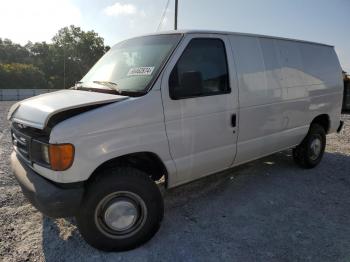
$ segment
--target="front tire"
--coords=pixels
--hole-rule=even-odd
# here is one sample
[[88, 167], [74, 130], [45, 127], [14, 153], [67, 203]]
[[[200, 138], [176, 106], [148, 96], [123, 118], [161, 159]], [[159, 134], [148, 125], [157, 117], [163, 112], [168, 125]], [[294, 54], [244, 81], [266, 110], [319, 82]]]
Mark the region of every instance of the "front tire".
[[122, 251], [134, 248], [148, 241], [158, 230], [163, 217], [164, 209], [162, 196], [156, 184], [143, 172], [130, 167], [107, 169], [98, 174], [97, 179], [93, 181], [87, 189], [85, 198], [76, 218], [79, 230], [84, 239], [92, 246], [98, 249], [106, 251]]
[[313, 168], [319, 164], [322, 159], [325, 150], [326, 142], [326, 133], [324, 128], [318, 124], [312, 124], [307, 135], [304, 139], [300, 145], [293, 149], [293, 157], [295, 162], [300, 166], [308, 169]]

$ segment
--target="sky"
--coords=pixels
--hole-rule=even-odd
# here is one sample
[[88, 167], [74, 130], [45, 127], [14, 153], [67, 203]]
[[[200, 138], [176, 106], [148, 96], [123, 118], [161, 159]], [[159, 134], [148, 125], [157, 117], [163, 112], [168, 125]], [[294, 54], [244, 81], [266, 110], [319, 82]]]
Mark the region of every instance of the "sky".
[[[205, 29], [220, 30], [249, 33], [254, 33], [313, 41], [334, 45], [342, 66], [344, 70], [350, 72], [350, 0], [215, 0], [179, 0], [179, 8], [178, 25], [179, 29]], [[84, 30], [93, 30], [103, 37], [107, 45], [112, 45], [124, 39], [138, 35], [156, 32], [159, 26], [160, 31], [173, 29], [174, 5], [174, 0], [169, 0], [169, 6], [161, 23], [160, 21], [168, 0], [29, 0], [0, 0], [0, 38], [8, 38], [17, 43], [24, 44], [29, 40], [33, 42], [40, 41], [49, 41], [60, 28], [73, 24], [80, 27]]]

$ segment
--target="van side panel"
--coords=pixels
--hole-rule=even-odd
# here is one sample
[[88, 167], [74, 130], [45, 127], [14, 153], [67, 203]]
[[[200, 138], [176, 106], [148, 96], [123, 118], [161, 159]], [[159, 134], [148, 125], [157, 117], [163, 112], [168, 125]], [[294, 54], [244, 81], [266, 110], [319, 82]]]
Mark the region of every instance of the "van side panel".
[[343, 90], [342, 71], [338, 58], [333, 47], [318, 45], [307, 43], [301, 43], [299, 46], [303, 63], [304, 75], [306, 82], [303, 84], [307, 86], [308, 95], [311, 99], [310, 108], [310, 114], [309, 118], [314, 118], [316, 114], [327, 113], [330, 117], [330, 128], [329, 133], [335, 132], [339, 125], [341, 111], [342, 95]]
[[266, 152], [272, 152], [280, 149], [280, 143], [284, 140], [276, 141], [283, 130], [283, 121], [281, 113], [283, 109], [282, 99], [281, 74], [281, 70], [274, 46], [272, 44], [264, 45], [264, 49], [269, 59], [266, 59], [269, 71], [267, 71], [259, 38], [255, 37], [231, 35], [230, 38], [233, 54], [237, 69], [239, 88], [239, 102], [240, 106], [239, 119], [239, 129], [236, 160], [235, 164], [247, 161], [258, 157], [262, 155]]
[[339, 123], [341, 103], [341, 71], [338, 60], [332, 47], [307, 43], [261, 37], [238, 35], [231, 35], [230, 38], [233, 55], [237, 69], [239, 88], [240, 118], [236, 160], [235, 165], [294, 146], [300, 143], [307, 133], [311, 122], [317, 115], [326, 114], [330, 116], [331, 126], [330, 132], [334, 131]]
[[325, 114], [329, 115], [331, 128], [330, 132], [335, 131], [339, 124], [341, 107], [341, 95], [342, 91], [341, 70], [337, 57], [332, 47], [320, 45], [282, 40], [276, 40], [282, 69], [283, 83], [282, 81], [283, 91], [283, 100], [292, 105], [296, 109], [292, 112], [283, 112], [288, 119], [287, 129], [294, 128], [303, 125], [309, 125], [314, 118], [321, 114]]

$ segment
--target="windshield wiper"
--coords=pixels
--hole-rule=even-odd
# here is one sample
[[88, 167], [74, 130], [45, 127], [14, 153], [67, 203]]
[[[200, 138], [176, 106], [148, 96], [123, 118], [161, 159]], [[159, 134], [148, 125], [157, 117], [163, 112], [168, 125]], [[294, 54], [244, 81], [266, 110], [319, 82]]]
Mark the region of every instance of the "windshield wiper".
[[[147, 93], [145, 91], [129, 90], [123, 90], [118, 88], [116, 83], [108, 81], [99, 81], [95, 80], [97, 81], [93, 81], [93, 83], [106, 87], [110, 90], [119, 95], [128, 96], [141, 96]], [[83, 82], [77, 82], [75, 86], [71, 89], [79, 89], [83, 90], [92, 91], [103, 90], [100, 88], [95, 88], [83, 85]], [[107, 92], [107, 91], [105, 88], [104, 90]]]
[[96, 80], [92, 82], [95, 83], [105, 85], [109, 87], [110, 86], [118, 86], [118, 84], [110, 81], [99, 81]]
[[146, 94], [148, 92], [143, 91], [129, 90], [121, 90], [122, 94], [122, 95], [135, 97], [140, 96], [142, 96]]
[[140, 96], [145, 94], [145, 92], [144, 91], [128, 90], [124, 90], [117, 88], [118, 84], [113, 82], [107, 81], [93, 81], [93, 83], [99, 84], [107, 87], [112, 90], [116, 91], [119, 95], [134, 96]]
[[123, 91], [117, 88], [118, 84], [113, 82], [107, 81], [96, 81], [98, 80], [92, 82], [96, 84], [102, 85], [110, 89], [115, 91], [120, 95], [122, 95]]
[[111, 86], [111, 81], [109, 85], [102, 83], [104, 81], [94, 81], [94, 83], [98, 84], [104, 87], [106, 87], [109, 89], [104, 88], [100, 88], [94, 87], [87, 85], [84, 84], [84, 82], [80, 81], [76, 83], [75, 86], [74, 86], [69, 89], [77, 90], [81, 90], [88, 91], [105, 93], [121, 95], [122, 91], [118, 89], [115, 86], [118, 84], [114, 84], [114, 87]]
[[119, 85], [113, 82], [107, 81], [93, 81], [93, 83], [94, 83], [108, 87], [110, 89], [114, 90], [119, 91], [117, 87]]

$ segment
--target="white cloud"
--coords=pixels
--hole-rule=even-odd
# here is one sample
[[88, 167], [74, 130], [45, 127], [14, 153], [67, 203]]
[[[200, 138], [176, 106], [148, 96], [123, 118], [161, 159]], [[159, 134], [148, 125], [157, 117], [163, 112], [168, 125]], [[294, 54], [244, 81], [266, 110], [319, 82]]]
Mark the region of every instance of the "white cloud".
[[[130, 15], [133, 15], [139, 13], [139, 12], [135, 5], [131, 4], [124, 4], [117, 2], [116, 3], [112, 5], [107, 7], [104, 9], [104, 13], [109, 16]], [[141, 14], [145, 13], [143, 12], [145, 11], [140, 11]]]
[[0, 20], [0, 38], [8, 38], [14, 41], [23, 44], [29, 40], [33, 42], [38, 41], [50, 41], [60, 28], [73, 24], [79, 26], [81, 22], [81, 14], [78, 8], [73, 4], [71, 0], [33, 0], [29, 1], [25, 0], [0, 0], [1, 11]]

